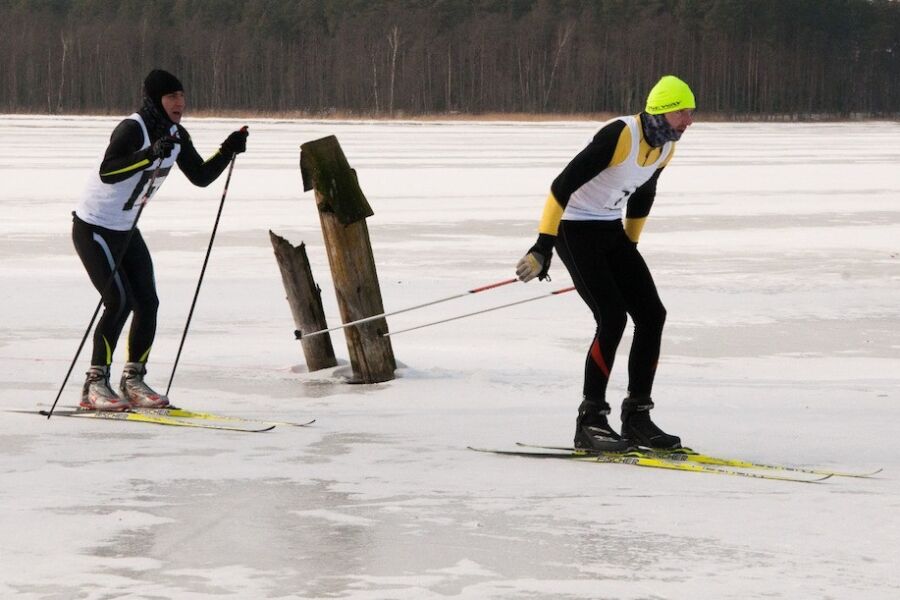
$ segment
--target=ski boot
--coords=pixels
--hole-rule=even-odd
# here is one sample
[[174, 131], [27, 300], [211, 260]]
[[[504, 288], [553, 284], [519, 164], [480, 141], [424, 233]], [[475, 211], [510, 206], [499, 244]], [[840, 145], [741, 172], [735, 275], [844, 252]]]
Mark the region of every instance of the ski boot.
[[610, 412], [608, 404], [604, 401], [597, 402], [592, 400], [585, 399], [579, 407], [574, 440], [574, 447], [577, 449], [598, 452], [625, 452], [631, 448], [631, 444], [614, 431], [608, 423], [607, 416]]
[[649, 411], [655, 406], [649, 396], [630, 396], [623, 400], [621, 417], [623, 437], [636, 446], [641, 446], [656, 449], [681, 449], [681, 441], [679, 437], [665, 433], [658, 426], [654, 424], [650, 418]]
[[130, 407], [128, 401], [118, 396], [109, 384], [109, 367], [92, 365], [86, 375], [86, 379], [83, 387], [80, 408], [88, 410], [109, 411], [117, 412], [126, 410]]
[[146, 370], [145, 364], [138, 362], [130, 362], [125, 364], [120, 382], [120, 390], [123, 397], [135, 408], [163, 408], [169, 406], [169, 401], [167, 397], [154, 391], [143, 381]]

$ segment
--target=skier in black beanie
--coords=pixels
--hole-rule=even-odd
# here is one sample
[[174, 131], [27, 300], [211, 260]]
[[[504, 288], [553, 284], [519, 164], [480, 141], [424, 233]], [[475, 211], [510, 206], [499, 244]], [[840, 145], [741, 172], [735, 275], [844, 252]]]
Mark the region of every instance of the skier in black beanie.
[[179, 79], [169, 72], [159, 69], [154, 69], [146, 77], [143, 84], [143, 90], [144, 96], [150, 99], [161, 108], [160, 98], [164, 95], [178, 91], [184, 91], [184, 87]]
[[146, 116], [145, 122], [151, 121], [155, 126], [162, 127], [180, 122], [180, 111], [176, 116], [179, 121], [174, 121], [166, 112], [162, 104], [163, 96], [184, 91], [183, 85], [178, 78], [166, 71], [154, 68], [146, 77], [143, 84], [143, 104], [139, 112]]
[[[121, 411], [131, 407], [158, 408], [168, 406], [168, 399], [150, 388], [144, 381], [146, 366], [155, 336], [158, 304], [152, 259], [135, 221], [141, 203], [150, 199], [160, 187], [175, 163], [194, 185], [205, 187], [218, 178], [236, 154], [246, 151], [247, 127], [229, 134], [214, 155], [204, 162], [195, 148], [187, 131], [180, 123], [186, 106], [184, 88], [179, 79], [167, 71], [154, 68], [143, 81], [143, 101], [140, 109], [119, 123], [97, 168], [92, 175], [73, 214], [73, 243], [94, 287], [102, 294], [104, 310], [94, 331], [91, 363], [79, 403], [83, 409]], [[128, 337], [127, 357], [117, 395], [109, 382], [113, 352], [129, 314], [133, 316]], [[111, 285], [107, 285], [117, 261], [121, 262]]]

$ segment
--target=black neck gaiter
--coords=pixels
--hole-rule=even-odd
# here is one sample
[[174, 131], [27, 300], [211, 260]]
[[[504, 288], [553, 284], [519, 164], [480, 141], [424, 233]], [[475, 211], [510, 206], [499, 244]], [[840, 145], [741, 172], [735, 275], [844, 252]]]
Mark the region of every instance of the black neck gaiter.
[[169, 134], [169, 130], [173, 124], [165, 113], [151, 98], [144, 96], [142, 106], [138, 112], [142, 117], [147, 127], [151, 143], [156, 140]]

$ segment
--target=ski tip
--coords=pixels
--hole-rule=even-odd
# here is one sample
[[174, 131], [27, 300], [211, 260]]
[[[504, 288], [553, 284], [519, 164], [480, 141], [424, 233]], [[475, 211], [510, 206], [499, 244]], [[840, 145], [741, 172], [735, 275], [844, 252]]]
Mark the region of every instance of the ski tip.
[[296, 427], [300, 428], [310, 426], [317, 422], [316, 418], [305, 422], [274, 421], [261, 421], [261, 422], [270, 424], [274, 426], [279, 425], [291, 427]]
[[493, 449], [489, 448], [470, 446], [466, 446], [467, 450], [484, 453], [499, 454], [505, 454], [507, 451], [497, 451]]
[[[54, 410], [38, 410], [37, 414], [48, 418], [48, 419], [54, 416], [71, 416], [75, 414], [95, 412], [81, 409], [75, 409], [61, 408]], [[34, 411], [20, 411], [24, 413], [34, 414]]]
[[[36, 414], [44, 416], [50, 416], [51, 414], [49, 411], [45, 410], [23, 409], [3, 409], [2, 412], [10, 413], [25, 414], [34, 415]], [[54, 414], [61, 413], [58, 409]]]
[[842, 477], [863, 478], [871, 478], [883, 472], [884, 468], [879, 468], [873, 471], [858, 473], [846, 473], [840, 472], [834, 474]]

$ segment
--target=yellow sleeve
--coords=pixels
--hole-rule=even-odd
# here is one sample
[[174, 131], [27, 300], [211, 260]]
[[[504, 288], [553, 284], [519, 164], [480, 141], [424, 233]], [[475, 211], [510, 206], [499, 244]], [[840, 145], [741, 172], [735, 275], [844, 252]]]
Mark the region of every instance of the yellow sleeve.
[[639, 240], [640, 235], [646, 221], [646, 217], [640, 218], [626, 218], [624, 221], [624, 229], [627, 236], [632, 242], [637, 243]]
[[539, 233], [556, 236], [558, 231], [558, 227], [562, 217], [564, 210], [551, 191], [546, 200], [539, 226]]

